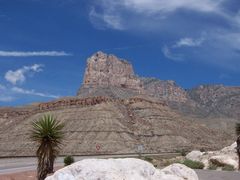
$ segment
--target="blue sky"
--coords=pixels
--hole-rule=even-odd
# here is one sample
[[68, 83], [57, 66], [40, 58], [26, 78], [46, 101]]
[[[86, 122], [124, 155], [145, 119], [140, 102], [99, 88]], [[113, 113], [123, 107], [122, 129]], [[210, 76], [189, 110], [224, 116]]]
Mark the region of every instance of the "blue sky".
[[58, 97], [75, 95], [82, 81], [87, 58], [97, 51], [101, 51], [113, 54], [128, 60], [133, 64], [135, 71], [139, 76], [154, 77], [165, 80], [171, 79], [184, 88], [190, 88], [202, 84], [222, 84], [232, 86], [240, 86], [240, 0], [120, 0], [116, 1], [108, 0], [0, 0], [0, 106], [13, 106], [42, 101], [47, 101]]

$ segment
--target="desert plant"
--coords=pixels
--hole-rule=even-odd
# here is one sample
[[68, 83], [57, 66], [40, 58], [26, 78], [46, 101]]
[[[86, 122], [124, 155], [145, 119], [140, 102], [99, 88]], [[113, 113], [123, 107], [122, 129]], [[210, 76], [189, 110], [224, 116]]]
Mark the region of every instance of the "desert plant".
[[152, 163], [153, 162], [153, 158], [146, 156], [145, 155], [144, 160], [149, 162]]
[[216, 164], [210, 163], [208, 169], [211, 170], [217, 170], [218, 166]]
[[238, 170], [240, 170], [240, 123], [237, 123], [235, 128], [236, 130], [236, 135], [238, 136], [236, 141], [237, 145], [236, 150], [237, 148], [238, 162]]
[[69, 155], [70, 156], [66, 156], [64, 159], [64, 165], [67, 166], [73, 163], [74, 163], [74, 158], [73, 157]]
[[222, 168], [223, 171], [234, 171], [234, 166], [230, 165], [224, 165]]
[[186, 156], [187, 155], [187, 151], [184, 149], [180, 149], [182, 150], [176, 150], [176, 154], [177, 153], [181, 154], [181, 156]]
[[52, 115], [44, 115], [44, 116], [37, 120], [32, 123], [31, 138], [33, 141], [37, 142], [39, 146], [36, 152], [37, 157], [38, 159], [37, 176], [38, 180], [44, 180], [48, 173], [52, 173], [53, 171], [54, 160], [55, 160], [59, 152], [61, 142], [62, 142], [63, 137], [63, 133], [62, 128], [63, 130], [64, 125], [56, 120]]
[[187, 159], [185, 160], [184, 160], [182, 164], [183, 164], [190, 168], [195, 169], [203, 169], [204, 168], [204, 164], [202, 162], [194, 161]]

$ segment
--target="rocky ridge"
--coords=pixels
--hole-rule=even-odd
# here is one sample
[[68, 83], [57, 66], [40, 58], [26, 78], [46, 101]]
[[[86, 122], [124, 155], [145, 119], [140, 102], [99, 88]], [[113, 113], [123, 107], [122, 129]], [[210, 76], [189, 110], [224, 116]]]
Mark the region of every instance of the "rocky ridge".
[[[179, 86], [172, 80], [165, 81], [154, 78], [142, 78], [135, 75], [131, 64], [124, 60], [120, 59], [113, 55], [107, 55], [102, 52], [98, 52], [88, 59], [88, 61], [83, 84], [78, 92], [78, 97], [106, 96], [118, 98], [128, 98], [140, 95], [149, 98], [151, 97], [156, 100], [166, 102], [171, 108], [184, 115], [192, 118], [203, 119], [207, 119], [207, 124], [215, 128], [225, 129], [232, 128], [232, 124], [234, 124], [240, 120], [240, 87], [229, 87], [221, 85], [201, 85], [198, 87], [192, 89], [186, 90]], [[218, 118], [220, 123], [215, 123]], [[230, 122], [228, 124], [224, 122]]]

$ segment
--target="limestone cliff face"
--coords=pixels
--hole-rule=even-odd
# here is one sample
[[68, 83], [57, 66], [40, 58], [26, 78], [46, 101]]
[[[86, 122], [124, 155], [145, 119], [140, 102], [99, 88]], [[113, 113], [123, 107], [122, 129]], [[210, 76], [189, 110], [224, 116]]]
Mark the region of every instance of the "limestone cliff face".
[[104, 87], [113, 86], [123, 88], [135, 89], [137, 90], [141, 88], [140, 85], [140, 81], [134, 74], [134, 72], [131, 64], [126, 61], [118, 59], [116, 56], [112, 55], [108, 55], [101, 52], [98, 52], [95, 54], [87, 60], [87, 65], [86, 69], [83, 83], [83, 87], [99, 87], [97, 86]]
[[85, 72], [83, 84], [78, 92], [78, 97], [103, 96], [108, 96], [118, 98], [127, 98], [139, 95], [150, 96], [160, 100], [163, 100], [177, 102], [186, 102], [188, 99], [187, 93], [173, 81], [164, 81], [152, 78], [140, 78], [134, 74], [133, 66], [129, 62], [120, 59], [113, 55], [108, 55], [102, 52], [98, 52], [87, 60], [87, 66]]

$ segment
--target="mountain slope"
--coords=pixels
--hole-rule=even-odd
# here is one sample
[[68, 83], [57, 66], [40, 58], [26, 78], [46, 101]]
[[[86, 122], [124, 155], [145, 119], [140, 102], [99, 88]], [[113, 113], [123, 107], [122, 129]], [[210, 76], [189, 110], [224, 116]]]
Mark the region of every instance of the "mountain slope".
[[29, 138], [29, 132], [32, 122], [45, 114], [52, 114], [65, 124], [65, 141], [61, 153], [64, 154], [87, 154], [106, 153], [110, 154], [115, 153], [135, 153], [137, 145], [142, 144], [144, 145], [145, 152], [151, 153], [164, 152], [173, 152], [177, 150], [184, 149], [191, 150], [196, 148], [213, 149], [219, 149], [231, 143], [234, 140], [233, 131], [235, 123], [240, 121], [239, 106], [240, 108], [240, 87], [229, 87], [214, 85], [202, 86], [189, 90], [185, 90], [179, 86], [173, 81], [164, 81], [153, 78], [141, 78], [134, 74], [133, 67], [127, 61], [120, 59], [113, 55], [108, 55], [101, 52], [98, 52], [88, 59], [83, 82], [78, 92], [76, 97], [66, 97], [49, 102], [36, 104], [29, 106], [13, 108], [0, 108], [0, 156], [17, 156], [34, 155], [35, 146]]

